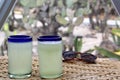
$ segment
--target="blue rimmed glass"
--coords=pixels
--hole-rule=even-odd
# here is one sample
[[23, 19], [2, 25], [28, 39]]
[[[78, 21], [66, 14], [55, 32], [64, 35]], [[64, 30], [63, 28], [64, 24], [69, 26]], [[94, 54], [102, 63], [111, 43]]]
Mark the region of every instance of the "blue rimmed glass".
[[32, 37], [31, 37], [27, 35], [12, 35], [8, 37], [8, 69], [9, 77], [12, 78], [27, 78], [31, 76], [32, 68]]
[[40, 76], [43, 78], [56, 78], [61, 76], [62, 74], [63, 69], [62, 68], [62, 47], [63, 49], [62, 45], [62, 41], [61, 37], [57, 36], [40, 36], [38, 39], [38, 50], [39, 62], [39, 66]]
[[48, 41], [61, 41], [62, 40], [60, 36], [40, 36], [38, 39], [38, 41], [43, 41], [41, 42]]

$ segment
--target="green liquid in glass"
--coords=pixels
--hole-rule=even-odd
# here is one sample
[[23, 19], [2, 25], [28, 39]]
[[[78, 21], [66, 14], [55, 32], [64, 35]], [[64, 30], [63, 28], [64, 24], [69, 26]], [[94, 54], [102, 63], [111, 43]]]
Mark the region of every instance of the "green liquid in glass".
[[30, 77], [32, 70], [32, 43], [28, 43], [30, 42], [26, 43], [8, 43], [8, 67], [9, 77], [12, 78], [25, 78]]
[[40, 43], [40, 41], [38, 46], [39, 60], [39, 66], [40, 76], [43, 78], [56, 78], [62, 75], [62, 43], [61, 42], [57, 43], [50, 43], [44, 44], [46, 43]]

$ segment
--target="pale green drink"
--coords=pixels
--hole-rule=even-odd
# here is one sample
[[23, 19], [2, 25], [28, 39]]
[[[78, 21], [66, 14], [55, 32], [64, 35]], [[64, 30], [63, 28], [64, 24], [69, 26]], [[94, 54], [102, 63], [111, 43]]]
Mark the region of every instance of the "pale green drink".
[[12, 78], [26, 78], [31, 76], [32, 68], [32, 42], [18, 42], [20, 43], [16, 42], [18, 43], [14, 42], [8, 42], [8, 67], [9, 77]]
[[63, 71], [62, 66], [62, 42], [60, 41], [50, 41], [46, 42], [47, 41], [43, 42], [39, 42], [38, 48], [39, 62], [39, 66], [40, 76], [43, 78], [56, 78], [62, 75], [62, 69]]

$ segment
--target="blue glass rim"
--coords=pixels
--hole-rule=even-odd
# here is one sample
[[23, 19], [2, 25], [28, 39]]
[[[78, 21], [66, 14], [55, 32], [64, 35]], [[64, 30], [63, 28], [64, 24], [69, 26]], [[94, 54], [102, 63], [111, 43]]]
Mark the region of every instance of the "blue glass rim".
[[12, 35], [8, 37], [8, 42], [14, 42], [18, 43], [27, 42], [31, 42], [32, 41], [32, 37], [27, 35]]
[[38, 41], [61, 41], [63, 39], [59, 36], [40, 36], [38, 39]]

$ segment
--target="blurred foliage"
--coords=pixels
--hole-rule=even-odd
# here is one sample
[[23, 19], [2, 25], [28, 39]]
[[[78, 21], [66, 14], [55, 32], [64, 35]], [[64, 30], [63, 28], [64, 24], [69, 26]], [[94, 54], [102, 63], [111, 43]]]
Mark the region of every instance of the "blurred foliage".
[[[84, 16], [84, 14], [89, 14], [91, 11], [90, 10], [89, 7], [88, 7], [89, 5], [87, 5], [88, 4], [88, 1], [87, 0], [81, 1], [80, 0], [27, 0], [26, 2], [25, 0], [20, 0], [20, 3], [23, 7], [24, 8], [24, 11], [27, 11], [27, 12], [24, 12], [24, 14], [23, 15], [25, 16], [23, 18], [25, 18], [25, 19], [23, 19], [24, 20], [24, 25], [25, 23], [33, 23], [34, 22], [34, 20], [38, 20], [39, 21], [42, 22], [44, 28], [43, 29], [46, 31], [42, 31], [42, 32], [48, 32], [48, 33], [46, 33], [46, 34], [51, 34], [49, 32], [56, 32], [56, 31], [49, 31], [49, 30], [57, 30], [56, 28], [59, 28], [60, 26], [64, 26], [64, 27], [70, 27], [70, 29], [69, 30], [70, 32], [72, 31], [70, 29], [73, 29], [73, 28], [71, 28], [71, 27], [74, 27], [76, 24], [77, 26], [81, 24], [83, 20], [83, 17], [82, 16]], [[57, 25], [54, 25], [53, 29], [49, 29], [50, 27], [47, 27], [47, 26], [53, 26], [53, 23]], [[35, 9], [36, 10], [31, 13], [31, 15], [30, 15], [30, 11], [31, 9]], [[75, 18], [76, 17], [77, 18], [75, 23], [73, 22], [73, 18]], [[68, 17], [68, 20], [65, 19], [66, 17]], [[47, 27], [47, 30], [45, 30], [46, 28]], [[34, 15], [34, 17], [32, 17]], [[55, 35], [56, 33], [54, 33]], [[27, 16], [27, 15], [29, 15]], [[28, 17], [28, 16], [30, 16]], [[32, 20], [32, 19], [34, 19]], [[48, 24], [46, 25], [46, 24]], [[55, 26], [57, 26], [55, 27]], [[27, 22], [26, 22], [27, 21]], [[45, 34], [45, 33], [44, 33]], [[52, 33], [53, 34], [53, 33]]]
[[116, 58], [120, 60], [120, 51], [114, 52], [112, 52], [100, 47], [96, 47], [96, 51], [97, 49], [102, 55], [103, 56], [111, 58]]
[[[25, 25], [23, 25], [26, 29], [26, 26], [32, 27], [31, 26], [36, 26], [36, 23], [39, 21], [41, 24], [42, 22], [42, 27], [39, 29], [40, 28], [36, 29], [40, 31], [36, 32], [35, 30], [35, 33], [41, 33], [41, 35], [56, 35], [58, 34], [62, 36], [66, 36], [63, 34], [68, 34], [68, 39], [73, 43], [68, 43], [72, 45], [70, 48], [72, 48], [74, 45], [74, 40], [75, 38], [72, 33], [75, 26], [79, 26], [83, 21], [84, 15], [87, 15], [91, 13], [91, 11], [90, 9], [88, 0], [30, 0], [24, 1], [26, 0], [21, 0], [19, 1], [22, 6], [24, 10], [23, 14], [23, 18], [22, 23]], [[69, 28], [67, 32], [62, 32], [58, 33], [59, 26], [60, 27], [63, 26], [64, 28], [67, 27]], [[77, 50], [81, 48], [79, 46], [78, 48], [78, 44], [76, 49]], [[80, 46], [82, 44], [80, 40]], [[32, 31], [34, 31], [33, 28], [32, 29]], [[72, 19], [77, 18], [74, 20]], [[78, 43], [79, 43], [79, 41], [77, 42]], [[36, 28], [38, 27], [34, 27]]]
[[111, 32], [112, 36], [113, 39], [115, 44], [119, 46], [120, 46], [120, 29], [118, 24], [116, 22], [116, 28], [113, 28]]
[[[120, 60], [120, 49], [118, 48], [117, 50], [113, 51], [113, 52], [104, 48], [100, 47], [96, 47], [96, 51], [97, 49], [101, 55], [104, 56], [112, 58], [116, 58]], [[114, 42], [117, 46], [120, 46], [120, 30], [118, 26], [116, 27], [118, 28], [112, 28], [111, 32]]]
[[[58, 29], [60, 26], [69, 27], [68, 33], [71, 33], [74, 26], [77, 26], [81, 24], [83, 20], [84, 16], [89, 16], [91, 25], [92, 28], [95, 29], [94, 26], [99, 26], [99, 29], [100, 27], [103, 33], [104, 31], [106, 26], [105, 24], [108, 17], [107, 15], [108, 15], [113, 8], [112, 7], [110, 0], [105, 1], [103, 0], [95, 1], [97, 0], [26, 0], [19, 0], [18, 4], [19, 3], [23, 7], [24, 11], [22, 15], [23, 15], [22, 25], [25, 26], [26, 29], [26, 25], [28, 25], [30, 26], [34, 24], [34, 26], [36, 26], [35, 21], [40, 21], [43, 25], [44, 28], [42, 30], [44, 31], [40, 31], [44, 34], [57, 34]], [[100, 13], [103, 8], [104, 14], [104, 19], [99, 18]], [[97, 22], [98, 23], [94, 23], [93, 19], [93, 15], [96, 18]], [[77, 18], [74, 24], [73, 18]], [[67, 20], [65, 19], [66, 17], [68, 18]], [[53, 27], [54, 25], [57, 27]], [[52, 30], [54, 31], [49, 31]], [[47, 27], [47, 31], [46, 29]], [[51, 27], [52, 26], [52, 29]], [[54, 33], [51, 33], [52, 32]]]
[[64, 26], [68, 24], [68, 21], [64, 18], [59, 15], [55, 15], [57, 16], [55, 17], [57, 22], [60, 24], [64, 25]]
[[[9, 19], [9, 21], [11, 21], [10, 25], [14, 26], [12, 24], [14, 20], [19, 23], [21, 23], [16, 26], [19, 26], [27, 30], [31, 30], [33, 36], [37, 37], [39, 32], [40, 34], [38, 35], [56, 35], [58, 34], [65, 37], [67, 33], [68, 40], [69, 38], [71, 43], [72, 41], [73, 43], [74, 44], [70, 43], [68, 44], [74, 45], [70, 47], [76, 46], [75, 50], [76, 48], [77, 52], [81, 47], [78, 47], [79, 44], [80, 46], [82, 45], [82, 41], [80, 39], [80, 43], [79, 40], [78, 42], [76, 38], [72, 33], [75, 26], [79, 26], [83, 21], [85, 16], [89, 17], [90, 22], [92, 30], [93, 29], [95, 29], [95, 26], [99, 26], [98, 27], [101, 32], [105, 32], [105, 28], [107, 27], [106, 23], [109, 17], [109, 15], [111, 11], [113, 8], [111, 4], [110, 0], [20, 0], [18, 1], [19, 7], [22, 7], [23, 11], [21, 11], [22, 13], [23, 18], [19, 20], [16, 20], [13, 13]], [[58, 30], [61, 26], [65, 28], [68, 27], [68, 31], [66, 32], [60, 32], [58, 33]], [[103, 13], [103, 17], [102, 18], [100, 17], [101, 13]], [[96, 20], [96, 22], [93, 21], [94, 17]], [[39, 25], [38, 27], [38, 23], [42, 25]], [[74, 39], [75, 40], [75, 46], [74, 43]], [[78, 45], [77, 45], [76, 43], [78, 43]], [[74, 19], [75, 18], [77, 19]]]
[[120, 37], [120, 29], [118, 28], [113, 28], [112, 30], [112, 34], [113, 34]]

